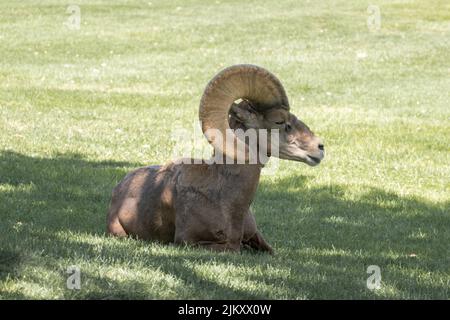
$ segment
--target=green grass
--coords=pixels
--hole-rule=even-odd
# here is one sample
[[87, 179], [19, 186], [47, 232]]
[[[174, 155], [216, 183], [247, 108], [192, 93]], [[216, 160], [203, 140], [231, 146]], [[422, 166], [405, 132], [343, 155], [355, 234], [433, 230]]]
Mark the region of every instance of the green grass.
[[[381, 30], [372, 33], [366, 26], [368, 1], [178, 1], [75, 1], [81, 8], [81, 29], [72, 31], [63, 25], [68, 17], [66, 2], [48, 1], [1, 1], [0, 13], [0, 299], [119, 298], [272, 298], [276, 299], [355, 298], [371, 299], [450, 298], [450, 4], [446, 1], [375, 1], [381, 11]], [[253, 208], [260, 228], [277, 255], [213, 253], [204, 250], [109, 238], [104, 235], [106, 213], [112, 188], [127, 172], [139, 166], [162, 163], [173, 157], [172, 129], [177, 126], [193, 130], [202, 91], [208, 80], [221, 68], [237, 63], [253, 63], [266, 67], [281, 79], [288, 93], [293, 111], [326, 141], [326, 160], [314, 169], [298, 163], [282, 161], [275, 175], [263, 175]], [[368, 265], [379, 265], [382, 277], [382, 289], [371, 291], [366, 286]], [[66, 269], [73, 264], [81, 267], [81, 290], [66, 289]]]

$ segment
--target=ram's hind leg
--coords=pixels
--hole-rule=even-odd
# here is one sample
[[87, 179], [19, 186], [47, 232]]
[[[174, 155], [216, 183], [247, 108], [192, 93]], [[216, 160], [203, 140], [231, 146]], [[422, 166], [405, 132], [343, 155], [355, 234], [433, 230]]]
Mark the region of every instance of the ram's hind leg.
[[273, 250], [271, 246], [265, 241], [262, 235], [257, 228], [255, 218], [252, 212], [249, 210], [244, 220], [244, 228], [242, 242], [243, 246], [248, 246], [255, 250], [268, 252], [272, 254]]
[[108, 221], [107, 232], [110, 235], [120, 237], [126, 237], [127, 235], [126, 231], [124, 229], [120, 223], [118, 218], [115, 219], [110, 221]]
[[112, 204], [110, 207], [107, 217], [107, 234], [111, 235], [112, 236], [122, 237], [126, 237], [127, 233], [123, 227], [119, 220], [119, 209], [117, 205], [114, 201], [114, 196], [113, 198]]

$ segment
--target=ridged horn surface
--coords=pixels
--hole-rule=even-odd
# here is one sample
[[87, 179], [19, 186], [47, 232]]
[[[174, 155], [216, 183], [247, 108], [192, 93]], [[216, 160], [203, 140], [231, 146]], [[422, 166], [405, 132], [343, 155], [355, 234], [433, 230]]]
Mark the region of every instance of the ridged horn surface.
[[[281, 83], [272, 73], [261, 67], [253, 65], [243, 64], [231, 66], [219, 72], [215, 77], [211, 79], [205, 89], [200, 103], [199, 116], [203, 132], [216, 151], [232, 159], [237, 159], [237, 150], [248, 150], [241, 140], [237, 139], [235, 135], [231, 133], [228, 121], [229, 110], [233, 102], [239, 99], [249, 100], [258, 111], [263, 111], [277, 106], [289, 109], [289, 104], [287, 96]], [[222, 137], [217, 137], [220, 133]]]

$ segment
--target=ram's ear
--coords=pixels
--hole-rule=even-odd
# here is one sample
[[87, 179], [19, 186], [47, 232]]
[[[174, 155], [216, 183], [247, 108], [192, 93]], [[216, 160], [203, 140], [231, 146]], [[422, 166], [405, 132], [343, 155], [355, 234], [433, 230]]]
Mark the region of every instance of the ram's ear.
[[229, 112], [230, 116], [236, 121], [243, 124], [248, 128], [258, 128], [262, 117], [262, 115], [257, 112], [249, 102], [243, 100], [237, 104], [233, 103], [231, 107]]

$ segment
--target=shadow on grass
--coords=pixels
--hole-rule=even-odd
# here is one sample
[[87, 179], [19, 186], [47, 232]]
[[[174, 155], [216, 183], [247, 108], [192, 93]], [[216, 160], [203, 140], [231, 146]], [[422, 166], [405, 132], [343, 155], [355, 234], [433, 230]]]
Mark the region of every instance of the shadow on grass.
[[[65, 270], [60, 267], [73, 259], [96, 263], [99, 270], [110, 265], [133, 269], [134, 263], [142, 270], [156, 270], [161, 273], [161, 283], [154, 286], [136, 278], [118, 281], [98, 271], [86, 271], [90, 290], [75, 292], [63, 291], [62, 297], [103, 299], [180, 297], [185, 298], [370, 298], [383, 297], [448, 298], [448, 276], [440, 280], [440, 276], [448, 273], [449, 258], [448, 251], [450, 218], [448, 202], [433, 204], [421, 199], [403, 197], [378, 189], [367, 187], [356, 195], [344, 186], [305, 188], [306, 177], [294, 176], [271, 183], [261, 183], [254, 206], [258, 223], [268, 241], [274, 245], [278, 253], [274, 256], [245, 253], [241, 254], [216, 254], [201, 250], [150, 245], [142, 241], [109, 239], [104, 236], [106, 211], [109, 204], [111, 190], [136, 163], [87, 161], [78, 155], [67, 154], [49, 158], [35, 158], [12, 152], [1, 152], [0, 157], [0, 281], [13, 281], [26, 276], [37, 284], [42, 280], [27, 274], [26, 265], [35, 265], [61, 275], [60, 291], [65, 285]], [[389, 290], [376, 294], [369, 291], [365, 286], [367, 265], [377, 264], [385, 271], [382, 278]], [[211, 275], [231, 267], [237, 280], [249, 284], [248, 288], [224, 281]], [[28, 298], [17, 290], [2, 294], [11, 298]], [[201, 268], [211, 268], [211, 260], [222, 269], [211, 269], [206, 276]], [[166, 275], [178, 283], [169, 288], [165, 283]], [[159, 288], [166, 288], [169, 292], [158, 292]], [[426, 277], [425, 281], [418, 281], [419, 276]], [[165, 247], [170, 254], [162, 253]]]

